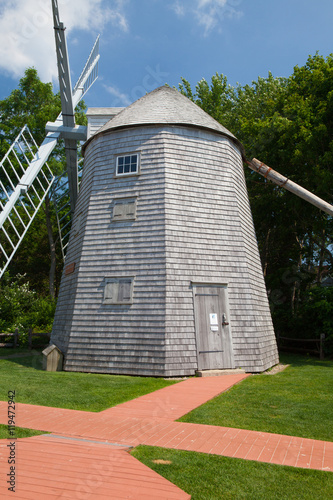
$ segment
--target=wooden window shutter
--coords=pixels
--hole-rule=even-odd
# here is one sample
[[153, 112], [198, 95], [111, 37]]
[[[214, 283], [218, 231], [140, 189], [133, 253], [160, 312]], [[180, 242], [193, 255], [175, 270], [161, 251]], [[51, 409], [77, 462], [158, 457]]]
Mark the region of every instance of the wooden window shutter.
[[137, 201], [135, 197], [130, 199], [125, 198], [123, 199], [115, 199], [113, 207], [113, 221], [119, 221], [136, 220], [136, 205]]
[[122, 280], [119, 282], [118, 295], [118, 302], [130, 302], [131, 300], [131, 290], [132, 280]]
[[135, 216], [135, 201], [131, 201], [126, 204], [125, 205], [125, 211], [124, 216], [128, 218], [131, 218]]
[[109, 302], [112, 303], [116, 302], [118, 298], [118, 293], [119, 283], [116, 281], [112, 280], [107, 282], [105, 286], [104, 299], [104, 300]]
[[133, 284], [134, 278], [122, 278], [105, 278], [104, 297], [104, 304], [108, 304], [110, 305], [114, 304], [121, 305], [132, 304]]

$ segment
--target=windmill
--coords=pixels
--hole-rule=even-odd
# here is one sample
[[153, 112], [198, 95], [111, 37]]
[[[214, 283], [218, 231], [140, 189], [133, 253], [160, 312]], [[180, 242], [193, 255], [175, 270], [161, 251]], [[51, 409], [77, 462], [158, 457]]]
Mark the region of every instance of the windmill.
[[[198, 370], [242, 368], [250, 372], [262, 372], [278, 362], [277, 348], [243, 171], [243, 163], [246, 159], [243, 147], [234, 135], [195, 104], [174, 89], [164, 86], [154, 90], [109, 119], [101, 128], [92, 126], [95, 118], [106, 113], [107, 107], [88, 111], [88, 121], [95, 132], [83, 146], [85, 161], [84, 174], [66, 257], [66, 264], [62, 278], [51, 340], [65, 355], [65, 370], [151, 376], [191, 376]], [[263, 175], [315, 204], [332, 215], [333, 207], [313, 195], [254, 159], [248, 165]]]
[[[179, 92], [166, 86], [156, 89], [118, 113], [112, 108], [98, 108], [94, 117], [107, 116], [103, 123], [96, 120], [93, 133], [84, 144], [85, 167], [79, 197], [77, 186], [76, 142], [86, 137], [74, 123], [73, 109], [87, 82], [94, 79], [93, 70], [85, 69], [74, 91], [68, 95], [70, 84], [63, 25], [59, 21], [57, 3], [53, 3], [63, 114], [55, 123], [47, 125], [49, 142], [62, 135], [66, 142], [71, 211], [74, 216], [58, 300], [51, 340], [65, 356], [64, 370], [151, 376], [192, 376], [196, 370], [242, 368], [250, 372], [262, 372], [278, 362], [278, 354], [243, 171], [243, 162], [246, 158], [241, 144], [233, 134]], [[312, 202], [332, 215], [332, 207], [254, 159], [248, 165], [269, 179]], [[18, 185], [17, 201], [27, 195], [25, 177]], [[95, 67], [98, 59], [95, 47], [85, 68]], [[26, 139], [20, 138], [21, 156], [27, 155]], [[48, 180], [52, 173], [39, 169]], [[15, 218], [21, 217], [21, 211], [15, 210]], [[49, 179], [45, 192], [54, 180]]]
[[58, 4], [57, 0], [52, 0], [53, 17], [57, 58], [62, 111], [54, 123], [48, 122], [46, 126], [47, 135], [39, 148], [35, 142], [27, 126], [23, 128], [7, 152], [0, 165], [0, 174], [5, 182], [0, 181], [0, 259], [1, 263], [0, 278], [4, 273], [47, 195], [50, 191], [55, 179], [51, 170], [47, 164], [47, 160], [61, 137], [64, 139], [65, 146], [71, 215], [74, 213], [78, 192], [78, 175], [77, 142], [87, 140], [87, 128], [75, 125], [75, 107], [84, 96], [97, 78], [99, 54], [99, 37], [97, 38], [86, 64], [75, 86], [72, 91], [70, 71], [64, 25], [60, 22]]

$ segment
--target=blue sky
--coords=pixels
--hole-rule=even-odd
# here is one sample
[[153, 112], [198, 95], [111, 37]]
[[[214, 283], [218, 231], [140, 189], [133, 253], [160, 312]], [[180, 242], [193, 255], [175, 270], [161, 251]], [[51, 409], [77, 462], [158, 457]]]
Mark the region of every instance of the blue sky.
[[[189, 80], [193, 87], [202, 77], [209, 81], [216, 72], [225, 74], [232, 85], [250, 83], [259, 76], [266, 77], [270, 71], [276, 76], [290, 76], [295, 65], [304, 65], [309, 55], [314, 55], [316, 51], [325, 57], [333, 52], [333, 36], [332, 32], [333, 0], [107, 0], [58, 0], [61, 18], [67, 28], [67, 37], [73, 85], [79, 76], [97, 34], [101, 34], [99, 79], [85, 98], [87, 106], [124, 106], [164, 83], [177, 87], [182, 76]], [[0, 0], [0, 95], [0, 99], [5, 98], [15, 88], [26, 67], [32, 66], [36, 67], [43, 81], [53, 81], [57, 91], [57, 75], [51, 14], [51, 0]]]

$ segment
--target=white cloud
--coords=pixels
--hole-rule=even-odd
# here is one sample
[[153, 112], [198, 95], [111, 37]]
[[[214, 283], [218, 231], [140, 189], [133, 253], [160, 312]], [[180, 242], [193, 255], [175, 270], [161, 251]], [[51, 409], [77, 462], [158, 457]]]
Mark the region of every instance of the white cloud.
[[[27, 67], [33, 66], [37, 69], [42, 80], [46, 81], [57, 80], [57, 68], [56, 63], [51, 2], [44, 0], [0, 0], [0, 72], [16, 78], [21, 77]], [[128, 0], [58, 0], [60, 16], [69, 33], [76, 28], [91, 32], [101, 31], [109, 23], [120, 30], [127, 31], [128, 26], [123, 7]]]
[[177, 0], [172, 4], [172, 8], [178, 17], [183, 17], [187, 15], [193, 16], [198, 24], [204, 28], [204, 34], [207, 35], [214, 29], [221, 30], [221, 24], [224, 20], [239, 17], [243, 14], [239, 7], [243, 0]]
[[123, 93], [117, 88], [113, 86], [103, 85], [104, 87], [107, 91], [109, 93], [116, 98], [115, 102], [112, 104], [115, 106], [121, 105], [122, 106], [128, 106], [132, 102], [127, 94]]
[[185, 9], [184, 5], [183, 5], [178, 1], [176, 1], [173, 5], [172, 7], [175, 12], [177, 16], [182, 17], [185, 15]]

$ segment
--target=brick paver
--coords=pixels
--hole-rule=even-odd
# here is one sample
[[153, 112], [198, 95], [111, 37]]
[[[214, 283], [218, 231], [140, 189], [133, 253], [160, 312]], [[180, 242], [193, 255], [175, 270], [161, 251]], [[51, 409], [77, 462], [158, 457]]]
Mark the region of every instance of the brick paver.
[[[167, 500], [189, 500], [190, 496], [171, 483], [160, 476], [126, 452], [126, 448], [99, 442], [47, 435], [18, 440], [16, 465], [17, 475], [17, 484], [15, 494], [8, 491], [2, 479], [1, 498], [30, 499], [83, 499], [96, 498], [102, 500], [118, 499]], [[2, 459], [0, 466], [1, 478], [5, 477], [8, 467]], [[0, 443], [1, 451], [6, 447], [6, 443]]]
[[[128, 452], [129, 448], [140, 444], [200, 452], [297, 467], [333, 471], [333, 443], [253, 431], [173, 421], [211, 399], [249, 375], [238, 374], [215, 377], [192, 378], [98, 413], [18, 404], [16, 416], [16, 426], [48, 431], [54, 434], [16, 440], [18, 461], [17, 465], [19, 478], [15, 498], [20, 499], [58, 498], [111, 499], [131, 498], [136, 499], [189, 499], [190, 496], [134, 459]], [[0, 465], [2, 498], [13, 498], [12, 494], [7, 494], [3, 478], [7, 472], [7, 439], [0, 443]], [[0, 423], [7, 424], [7, 402], [0, 402]]]

